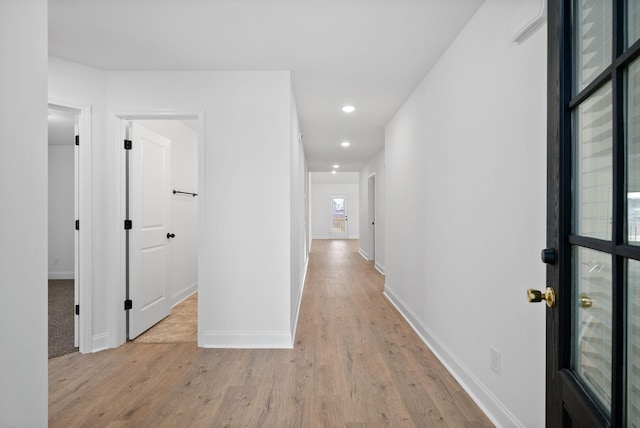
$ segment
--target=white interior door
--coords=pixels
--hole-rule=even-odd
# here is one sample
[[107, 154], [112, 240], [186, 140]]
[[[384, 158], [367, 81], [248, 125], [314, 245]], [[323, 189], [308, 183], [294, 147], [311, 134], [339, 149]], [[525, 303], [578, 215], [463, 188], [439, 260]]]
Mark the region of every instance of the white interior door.
[[369, 183], [368, 190], [369, 194], [368, 200], [369, 204], [368, 208], [369, 220], [369, 225], [370, 249], [369, 260], [375, 260], [375, 213], [375, 175], [368, 178], [368, 185]]
[[129, 312], [129, 339], [133, 339], [168, 315], [170, 311], [170, 296], [168, 296], [168, 255], [170, 212], [170, 141], [148, 130], [134, 122], [131, 129], [132, 148], [130, 154], [129, 187], [130, 219], [133, 225], [129, 233], [129, 295], [133, 305]]
[[331, 195], [330, 206], [331, 213], [330, 216], [330, 232], [333, 239], [348, 239], [348, 222], [347, 199], [347, 195]]

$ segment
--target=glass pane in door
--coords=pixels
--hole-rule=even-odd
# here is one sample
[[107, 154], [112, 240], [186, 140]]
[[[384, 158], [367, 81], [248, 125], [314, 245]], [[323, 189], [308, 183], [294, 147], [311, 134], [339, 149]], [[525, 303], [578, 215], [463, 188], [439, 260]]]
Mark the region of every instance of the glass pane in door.
[[612, 123], [611, 83], [607, 83], [577, 108], [573, 114], [574, 151], [573, 201], [574, 211], [573, 233], [585, 236], [607, 240], [611, 240], [612, 228]]
[[630, 259], [627, 263], [627, 271], [628, 309], [627, 320], [628, 329], [627, 338], [627, 425], [630, 427], [640, 427], [640, 262]]
[[577, 0], [578, 5], [575, 15], [575, 62], [575, 83], [574, 93], [578, 93], [592, 82], [612, 61], [612, 10], [611, 1], [601, 0]]
[[332, 233], [346, 233], [345, 201], [345, 197], [332, 197]]
[[634, 245], [640, 245], [640, 60], [636, 60], [631, 64], [626, 73], [627, 115], [626, 150], [627, 157], [626, 161], [627, 187], [626, 200], [627, 204], [626, 208], [627, 214], [626, 234], [628, 243]]
[[637, 41], [640, 37], [640, 0], [627, 0], [628, 19], [627, 46], [630, 46]]
[[612, 340], [612, 286], [611, 255], [604, 253], [580, 247], [574, 247], [574, 267], [573, 296], [575, 296], [574, 325], [572, 332], [573, 349], [572, 368], [596, 398], [609, 410], [611, 406]]

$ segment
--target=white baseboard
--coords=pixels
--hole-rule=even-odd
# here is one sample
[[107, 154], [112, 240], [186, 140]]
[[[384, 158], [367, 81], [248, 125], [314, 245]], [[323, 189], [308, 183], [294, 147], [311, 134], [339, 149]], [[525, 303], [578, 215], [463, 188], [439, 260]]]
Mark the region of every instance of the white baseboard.
[[381, 265], [376, 261], [374, 265], [375, 269], [379, 271], [382, 275], [385, 275], [385, 270], [383, 266]]
[[403, 317], [445, 367], [493, 423], [498, 427], [525, 427], [492, 393], [446, 346], [442, 341], [438, 339], [385, 283], [384, 295]]
[[370, 261], [368, 254], [361, 248], [359, 248], [358, 252], [365, 260]]
[[102, 351], [106, 349], [108, 349], [108, 337], [109, 337], [108, 333], [100, 333], [102, 334], [93, 335], [92, 337], [91, 352], [97, 352]]
[[300, 292], [298, 298], [297, 304], [294, 317], [292, 320], [291, 328], [292, 334], [292, 348], [295, 344], [295, 340], [300, 308], [305, 285], [307, 272], [308, 268], [308, 257], [305, 262], [304, 271], [302, 279], [302, 282], [300, 286]]
[[171, 297], [171, 307], [174, 307], [195, 293], [197, 290], [198, 283], [195, 282], [181, 290], [175, 293]]
[[323, 235], [319, 236], [313, 236], [312, 239], [313, 240], [358, 240], [360, 236], [356, 236], [354, 237], [350, 236], [345, 238], [338, 238], [328, 235]]
[[290, 332], [241, 332], [205, 331], [203, 335], [202, 343], [198, 343], [198, 347], [211, 348], [257, 349], [292, 349], [292, 336]]
[[48, 279], [51, 280], [70, 280], [74, 279], [74, 275], [75, 276], [73, 271], [60, 271], [56, 272], [49, 272], [48, 275]]

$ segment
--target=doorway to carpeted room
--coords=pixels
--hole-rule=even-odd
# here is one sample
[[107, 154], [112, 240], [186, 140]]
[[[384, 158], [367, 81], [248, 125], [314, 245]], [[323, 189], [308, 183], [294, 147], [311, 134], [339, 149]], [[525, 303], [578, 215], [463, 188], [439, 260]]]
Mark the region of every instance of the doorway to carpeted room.
[[70, 280], [48, 280], [48, 357], [52, 358], [78, 351], [78, 348], [74, 346], [74, 282], [71, 278]]

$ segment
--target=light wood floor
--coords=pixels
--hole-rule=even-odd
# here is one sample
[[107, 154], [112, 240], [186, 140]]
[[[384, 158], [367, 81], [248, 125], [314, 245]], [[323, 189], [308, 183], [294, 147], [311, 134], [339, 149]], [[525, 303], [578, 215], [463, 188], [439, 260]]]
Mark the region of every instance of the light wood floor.
[[168, 343], [197, 342], [197, 293], [195, 293], [172, 308], [170, 315], [133, 340], [136, 343]]
[[294, 349], [288, 350], [251, 350], [199, 349], [192, 343], [150, 344], [129, 343], [117, 349], [88, 355], [72, 354], [49, 360], [49, 422], [51, 427], [133, 426], [138, 427], [365, 427], [478, 427], [493, 426], [382, 295], [384, 278], [357, 253], [357, 241], [314, 241]]

